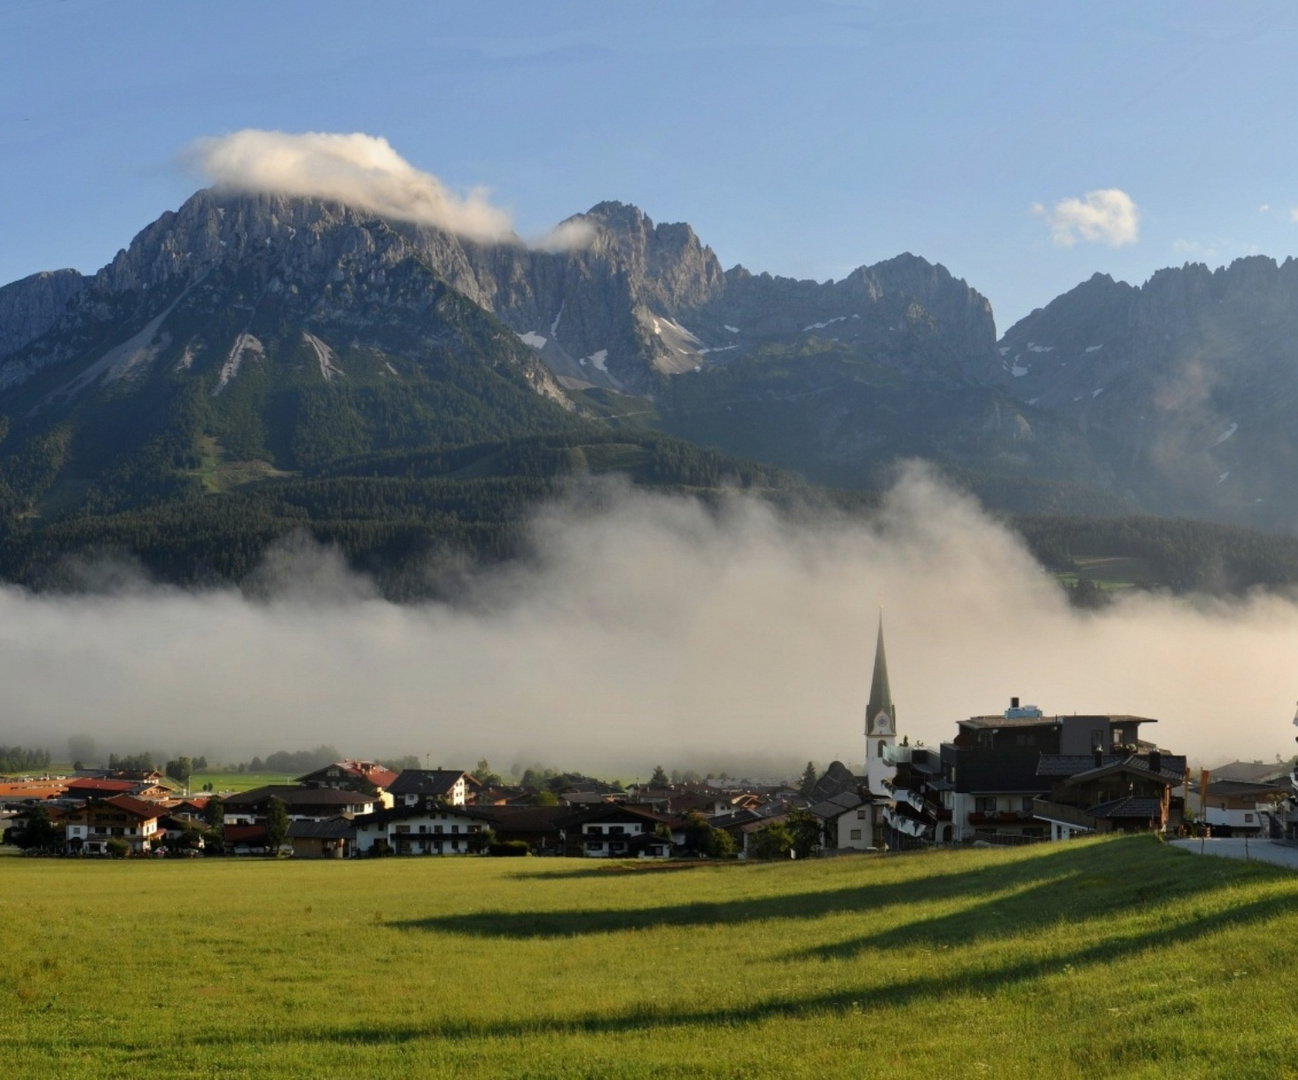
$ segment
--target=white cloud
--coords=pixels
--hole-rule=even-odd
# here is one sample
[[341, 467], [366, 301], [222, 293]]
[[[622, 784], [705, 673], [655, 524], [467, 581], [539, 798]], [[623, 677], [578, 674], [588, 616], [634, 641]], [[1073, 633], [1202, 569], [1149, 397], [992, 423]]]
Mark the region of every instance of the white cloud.
[[1260, 205], [1258, 209], [1258, 214], [1266, 214], [1270, 212], [1271, 208], [1270, 204], [1264, 204]]
[[1141, 593], [1096, 613], [1077, 613], [1006, 528], [921, 470], [905, 475], [873, 523], [808, 511], [797, 524], [740, 495], [711, 510], [694, 500], [586, 483], [534, 521], [532, 559], [467, 577], [460, 603], [398, 606], [380, 599], [371, 583], [348, 573], [336, 555], [298, 544], [273, 553], [256, 583], [261, 601], [234, 591], [197, 593], [137, 585], [115, 570], [103, 595], [35, 594], [0, 586], [0, 670], [7, 741], [40, 746], [85, 731], [106, 750], [241, 756], [331, 743], [348, 755], [431, 753], [449, 768], [487, 758], [644, 776], [655, 763], [710, 769], [759, 753], [795, 769], [808, 759], [861, 761], [860, 713], [868, 693], [877, 603], [886, 609], [888, 655], [904, 733], [932, 744], [954, 736], [956, 720], [1001, 709], [1015, 693], [1051, 712], [1129, 712], [1161, 719], [1150, 738], [1206, 761], [1260, 757], [1290, 747], [1293, 657], [1298, 651], [1298, 602], [1259, 594], [1233, 604]]
[[1298, 222], [1298, 206], [1290, 210], [1290, 217], [1293, 222]]
[[1090, 242], [1102, 242], [1116, 247], [1136, 242], [1139, 237], [1139, 211], [1133, 200], [1122, 190], [1114, 188], [1088, 192], [1081, 198], [1064, 198], [1049, 210], [1039, 203], [1033, 205], [1032, 212], [1045, 217], [1050, 225], [1053, 243], [1060, 246], [1072, 246], [1080, 240]]
[[347, 134], [310, 132], [302, 134], [246, 129], [221, 137], [202, 138], [193, 144], [186, 156], [218, 188], [335, 200], [392, 218], [434, 226], [480, 242], [516, 241], [509, 212], [490, 204], [486, 189], [475, 188], [458, 195], [435, 176], [412, 167], [384, 138], [360, 133]]

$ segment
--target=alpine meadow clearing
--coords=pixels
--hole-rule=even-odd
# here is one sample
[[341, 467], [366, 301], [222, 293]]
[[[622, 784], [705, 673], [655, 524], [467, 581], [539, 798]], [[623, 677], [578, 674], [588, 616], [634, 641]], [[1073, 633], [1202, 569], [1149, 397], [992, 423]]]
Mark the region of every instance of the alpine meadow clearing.
[[641, 866], [561, 859], [419, 858], [318, 862], [229, 859], [106, 861], [0, 857], [0, 919], [6, 942], [0, 964], [0, 1072], [5, 1077], [613, 1077], [1298, 1077], [1298, 1034], [1293, 993], [1298, 957], [1298, 875], [1270, 866], [1199, 857], [1140, 836], [1029, 847], [774, 863]]

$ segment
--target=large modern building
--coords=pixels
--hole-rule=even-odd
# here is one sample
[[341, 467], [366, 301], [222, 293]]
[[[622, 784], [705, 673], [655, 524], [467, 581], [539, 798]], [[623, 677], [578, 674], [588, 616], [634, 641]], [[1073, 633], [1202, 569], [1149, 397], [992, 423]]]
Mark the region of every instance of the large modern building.
[[902, 746], [894, 752], [900, 770], [893, 783], [896, 805], [890, 816], [894, 845], [926, 841], [945, 843], [982, 839], [997, 842], [1066, 838], [1088, 832], [1163, 830], [1180, 826], [1182, 805], [1170, 792], [1184, 779], [1186, 760], [1140, 738], [1140, 727], [1157, 722], [1149, 718], [1122, 714], [1045, 716], [1039, 708], [1012, 698], [1009, 708], [998, 714], [970, 717], [957, 723], [957, 736], [938, 750]]

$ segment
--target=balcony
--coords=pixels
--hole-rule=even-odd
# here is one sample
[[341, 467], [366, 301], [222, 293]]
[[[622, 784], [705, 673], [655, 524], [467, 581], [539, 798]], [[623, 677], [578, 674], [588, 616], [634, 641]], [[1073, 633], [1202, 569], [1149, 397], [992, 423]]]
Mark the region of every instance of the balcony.
[[971, 812], [968, 816], [968, 823], [975, 826], [981, 826], [1005, 824], [1018, 824], [1030, 822], [1034, 819], [1033, 813], [1026, 811], [999, 811], [995, 812]]

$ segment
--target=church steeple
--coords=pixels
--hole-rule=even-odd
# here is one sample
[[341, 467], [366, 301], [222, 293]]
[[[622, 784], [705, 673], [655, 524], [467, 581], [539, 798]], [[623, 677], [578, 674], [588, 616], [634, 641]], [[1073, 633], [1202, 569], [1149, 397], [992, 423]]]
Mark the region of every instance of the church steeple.
[[[888, 674], [883, 631], [883, 615], [880, 611], [877, 641], [869, 700], [866, 710], [866, 734], [896, 734], [896, 721], [895, 708], [891, 694]], [[886, 718], [886, 726], [879, 730], [877, 724], [880, 717]]]
[[896, 724], [895, 707], [891, 694], [884, 643], [882, 611], [880, 611], [878, 633], [869, 701], [866, 710], [865, 738], [866, 760], [866, 777], [868, 789], [874, 796], [887, 797], [888, 785], [895, 773], [893, 753], [896, 737]]

